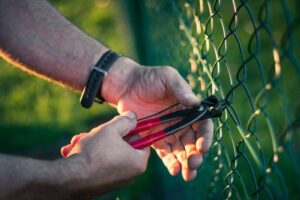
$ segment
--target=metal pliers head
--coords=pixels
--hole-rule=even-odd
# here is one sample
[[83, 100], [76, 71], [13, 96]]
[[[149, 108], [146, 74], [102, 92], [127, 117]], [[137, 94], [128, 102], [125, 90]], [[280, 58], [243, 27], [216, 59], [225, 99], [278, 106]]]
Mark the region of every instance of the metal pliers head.
[[212, 95], [207, 98], [208, 99], [203, 100], [197, 108], [198, 112], [202, 112], [204, 109], [208, 109], [208, 110], [203, 119], [211, 118], [215, 118], [223, 116], [222, 115], [222, 111], [221, 104], [217, 98], [216, 96]]

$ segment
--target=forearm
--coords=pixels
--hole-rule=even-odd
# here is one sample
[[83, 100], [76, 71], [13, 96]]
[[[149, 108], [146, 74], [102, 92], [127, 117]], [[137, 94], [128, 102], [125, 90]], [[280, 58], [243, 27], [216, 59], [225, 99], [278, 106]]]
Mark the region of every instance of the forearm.
[[[55, 82], [74, 89], [79, 92], [81, 92], [86, 83], [90, 69], [108, 49], [108, 48], [84, 33], [66, 19], [54, 8], [45, 0], [0, 0], [0, 55], [10, 62], [21, 68]], [[119, 97], [126, 88], [125, 85], [133, 69], [140, 66], [129, 58], [121, 57], [113, 64], [103, 82], [102, 95], [109, 103], [116, 105]]]
[[70, 166], [68, 168], [68, 164], [65, 160], [47, 161], [37, 160], [29, 158], [11, 156], [0, 154], [0, 199], [59, 199], [63, 198], [65, 199], [70, 198], [68, 189], [70, 189], [69, 184], [72, 177], [71, 174], [75, 171], [74, 167]]
[[0, 0], [0, 55], [11, 62], [24, 69], [79, 91], [81, 91], [85, 85], [89, 71], [89, 66], [95, 64], [102, 54], [108, 50], [105, 46], [95, 40], [84, 33], [72, 24], [66, 19], [54, 8], [45, 0]]

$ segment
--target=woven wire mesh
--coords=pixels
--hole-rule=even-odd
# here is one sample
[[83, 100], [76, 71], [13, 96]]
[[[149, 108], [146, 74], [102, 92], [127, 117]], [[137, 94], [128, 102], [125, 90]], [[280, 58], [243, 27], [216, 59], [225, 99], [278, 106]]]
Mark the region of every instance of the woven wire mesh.
[[[295, 146], [299, 137], [300, 105], [300, 73], [299, 62], [300, 50], [297, 40], [300, 35], [300, 26], [299, 4], [296, 0], [292, 1], [279, 0], [275, 1], [242, 1], [203, 0], [195, 1], [145, 0], [143, 6], [143, 19], [147, 19], [147, 24], [143, 23], [140, 28], [148, 32], [147, 42], [143, 45], [150, 49], [144, 57], [144, 64], [159, 65], [170, 65], [178, 69], [182, 75], [187, 77], [190, 84], [199, 97], [204, 98], [211, 94], [215, 95], [222, 101], [224, 109], [223, 116], [215, 121], [214, 142], [203, 166], [198, 171], [198, 177], [190, 191], [190, 197], [204, 199], [295, 199], [300, 198], [298, 193], [300, 176], [298, 158], [300, 153], [295, 150]], [[202, 181], [209, 178], [208, 186]]]

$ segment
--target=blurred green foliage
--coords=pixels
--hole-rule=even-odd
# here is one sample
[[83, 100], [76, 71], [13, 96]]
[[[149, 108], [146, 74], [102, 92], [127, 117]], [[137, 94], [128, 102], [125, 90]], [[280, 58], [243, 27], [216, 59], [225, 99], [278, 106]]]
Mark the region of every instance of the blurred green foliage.
[[[79, 95], [67, 89], [33, 76], [14, 67], [3, 60], [0, 60], [0, 152], [25, 155], [47, 159], [60, 157], [60, 146], [69, 142], [72, 135], [88, 130], [94, 126], [102, 123], [117, 114], [116, 110], [107, 105], [100, 105], [94, 104], [92, 109], [87, 110], [82, 108], [79, 103]], [[67, 18], [85, 32], [108, 46], [113, 50], [137, 60], [146, 65], [170, 65], [180, 70], [181, 74], [185, 77], [190, 73], [189, 54], [191, 50], [186, 37], [179, 29], [178, 17], [170, 5], [161, 3], [157, 0], [122, 0], [118, 1], [106, 0], [51, 0], [50, 2]], [[185, 183], [180, 176], [171, 177], [154, 152], [150, 158], [147, 172], [137, 179], [136, 183], [130, 187], [121, 189], [105, 195], [99, 199], [112, 199], [118, 197], [122, 200], [131, 199], [193, 199], [197, 197], [205, 198], [210, 186], [215, 168], [212, 162], [204, 162], [198, 173], [198, 177], [190, 183]], [[295, 73], [291, 67], [283, 72], [284, 93], [287, 97], [287, 103], [291, 106], [291, 110], [300, 111], [299, 104], [293, 104], [295, 88], [299, 83], [295, 76], [290, 75]], [[277, 109], [277, 103], [271, 102], [268, 110], [275, 122], [275, 129], [282, 133], [284, 124], [281, 120], [282, 114]], [[247, 79], [247, 85], [251, 85], [251, 95], [255, 96], [261, 88], [256, 78], [259, 71], [256, 69], [248, 71], [248, 77], [255, 77]], [[241, 61], [238, 55], [238, 46], [230, 46], [231, 55], [229, 61], [235, 74]], [[243, 125], [245, 125], [251, 112], [248, 104], [235, 104]], [[238, 32], [242, 43], [247, 43], [252, 30], [246, 22]], [[270, 47], [263, 44], [259, 56], [264, 65], [274, 58], [265, 50]], [[261, 143], [268, 154], [272, 152], [270, 138], [266, 135]], [[281, 22], [280, 13], [272, 13], [272, 26], [277, 27]], [[230, 90], [228, 78], [224, 72], [220, 78], [224, 86], [225, 93]], [[223, 37], [217, 25], [215, 33], [216, 44]], [[236, 98], [246, 102], [245, 93], [237, 91]], [[258, 4], [250, 2], [254, 13], [258, 12]], [[267, 126], [261, 122], [259, 131], [262, 135]], [[283, 31], [275, 30], [275, 39], [280, 38]], [[287, 172], [286, 176], [288, 180], [293, 180], [295, 174]], [[228, 4], [222, 4], [229, 14], [233, 12]], [[280, 157], [283, 162], [291, 163], [285, 154]], [[248, 16], [242, 12], [239, 16], [241, 21], [246, 20]], [[271, 93], [269, 99], [279, 99], [278, 95]], [[224, 145], [230, 144], [229, 137], [224, 137]], [[212, 160], [214, 152], [210, 152], [206, 160]], [[195, 85], [196, 92], [200, 93], [201, 85]], [[246, 164], [240, 161], [240, 167], [245, 168]], [[293, 112], [292, 120], [295, 120], [297, 112]], [[298, 188], [294, 185], [290, 186], [294, 192]], [[284, 165], [281, 169], [288, 171], [288, 166]], [[284, 65], [289, 65], [288, 61], [283, 61]], [[261, 34], [264, 42], [265, 32]], [[227, 24], [230, 18], [225, 18]], [[297, 53], [300, 47], [296, 47]]]
[[[37, 145], [42, 146], [48, 143], [55, 143], [55, 141], [68, 138], [72, 135], [83, 131], [87, 131], [91, 128], [91, 124], [95, 125], [103, 122], [103, 115], [105, 121], [117, 113], [111, 106], [94, 104], [93, 109], [86, 110], [82, 108], [79, 103], [79, 95], [67, 89], [33, 76], [18, 69], [7, 63], [1, 59], [0, 64], [0, 89], [1, 93], [0, 100], [0, 132], [1, 136], [0, 145], [0, 152], [6, 152], [23, 151]], [[116, 51], [123, 53], [131, 52], [125, 48], [127, 42], [116, 17], [116, 10], [113, 4], [104, 5], [96, 1], [52, 1], [53, 5], [64, 15], [75, 24], [92, 36], [102, 41]], [[59, 155], [59, 145], [57, 148], [57, 155]]]

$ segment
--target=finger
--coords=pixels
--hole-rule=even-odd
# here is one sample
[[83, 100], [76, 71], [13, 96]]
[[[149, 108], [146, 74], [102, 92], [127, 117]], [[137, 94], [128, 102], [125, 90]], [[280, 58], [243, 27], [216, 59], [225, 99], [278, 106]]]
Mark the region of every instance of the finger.
[[194, 170], [196, 169], [201, 165], [202, 161], [202, 157], [201, 153], [197, 150], [196, 145], [196, 134], [191, 128], [181, 137], [181, 141], [186, 151], [187, 156], [188, 160], [188, 167], [190, 170]]
[[197, 170], [190, 170], [186, 172], [188, 172], [188, 173], [184, 175], [186, 176], [183, 176], [183, 179], [186, 181], [190, 181], [196, 178], [197, 174]]
[[172, 145], [172, 150], [175, 155], [177, 159], [181, 164], [182, 170], [184, 169], [182, 168], [186, 168], [188, 167], [187, 162], [187, 157], [184, 146], [183, 145], [180, 140], [175, 141]]
[[71, 140], [71, 145], [73, 146], [84, 136], [88, 134], [89, 133], [82, 133], [78, 135], [75, 135]]
[[166, 144], [165, 144], [163, 148], [159, 149], [156, 149], [157, 154], [161, 159], [171, 175], [174, 176], [178, 175], [181, 169], [180, 164], [175, 155], [172, 153], [170, 145]]
[[67, 157], [70, 152], [75, 144], [84, 136], [88, 134], [86, 133], [81, 133], [81, 134], [73, 136], [71, 140], [71, 143], [61, 148], [61, 153], [63, 157]]
[[84, 136], [88, 134], [89, 133], [81, 133], [81, 134], [73, 136], [71, 140], [71, 143], [70, 144], [65, 146], [61, 148], [61, 153], [63, 157], [67, 157], [68, 155], [71, 151], [74, 145]]
[[121, 137], [125, 136], [128, 132], [135, 128], [137, 122], [136, 118], [136, 114], [132, 112], [128, 111], [123, 114], [118, 116], [117, 116], [112, 120], [109, 123], [105, 124], [103, 128], [108, 128], [112, 130], [107, 132], [115, 133], [119, 134]]
[[61, 150], [61, 154], [63, 157], [67, 157], [68, 155], [71, 151], [73, 147], [71, 144], [69, 144], [67, 145], [62, 147]]
[[197, 150], [203, 154], [207, 153], [212, 143], [213, 139], [213, 131], [214, 127], [211, 119], [207, 119], [207, 120], [200, 121], [192, 125], [193, 130], [196, 132], [196, 146]]
[[164, 67], [166, 79], [167, 87], [168, 91], [173, 95], [178, 102], [186, 106], [196, 106], [200, 104], [200, 100], [193, 92], [190, 86], [182, 77], [177, 71], [177, 70], [171, 67]]
[[185, 181], [189, 181], [193, 179], [196, 175], [195, 170], [189, 170], [188, 165], [187, 155], [185, 149], [183, 145], [180, 141], [181, 140], [177, 140], [172, 146], [173, 153], [174, 153], [181, 164], [181, 170], [182, 176]]

